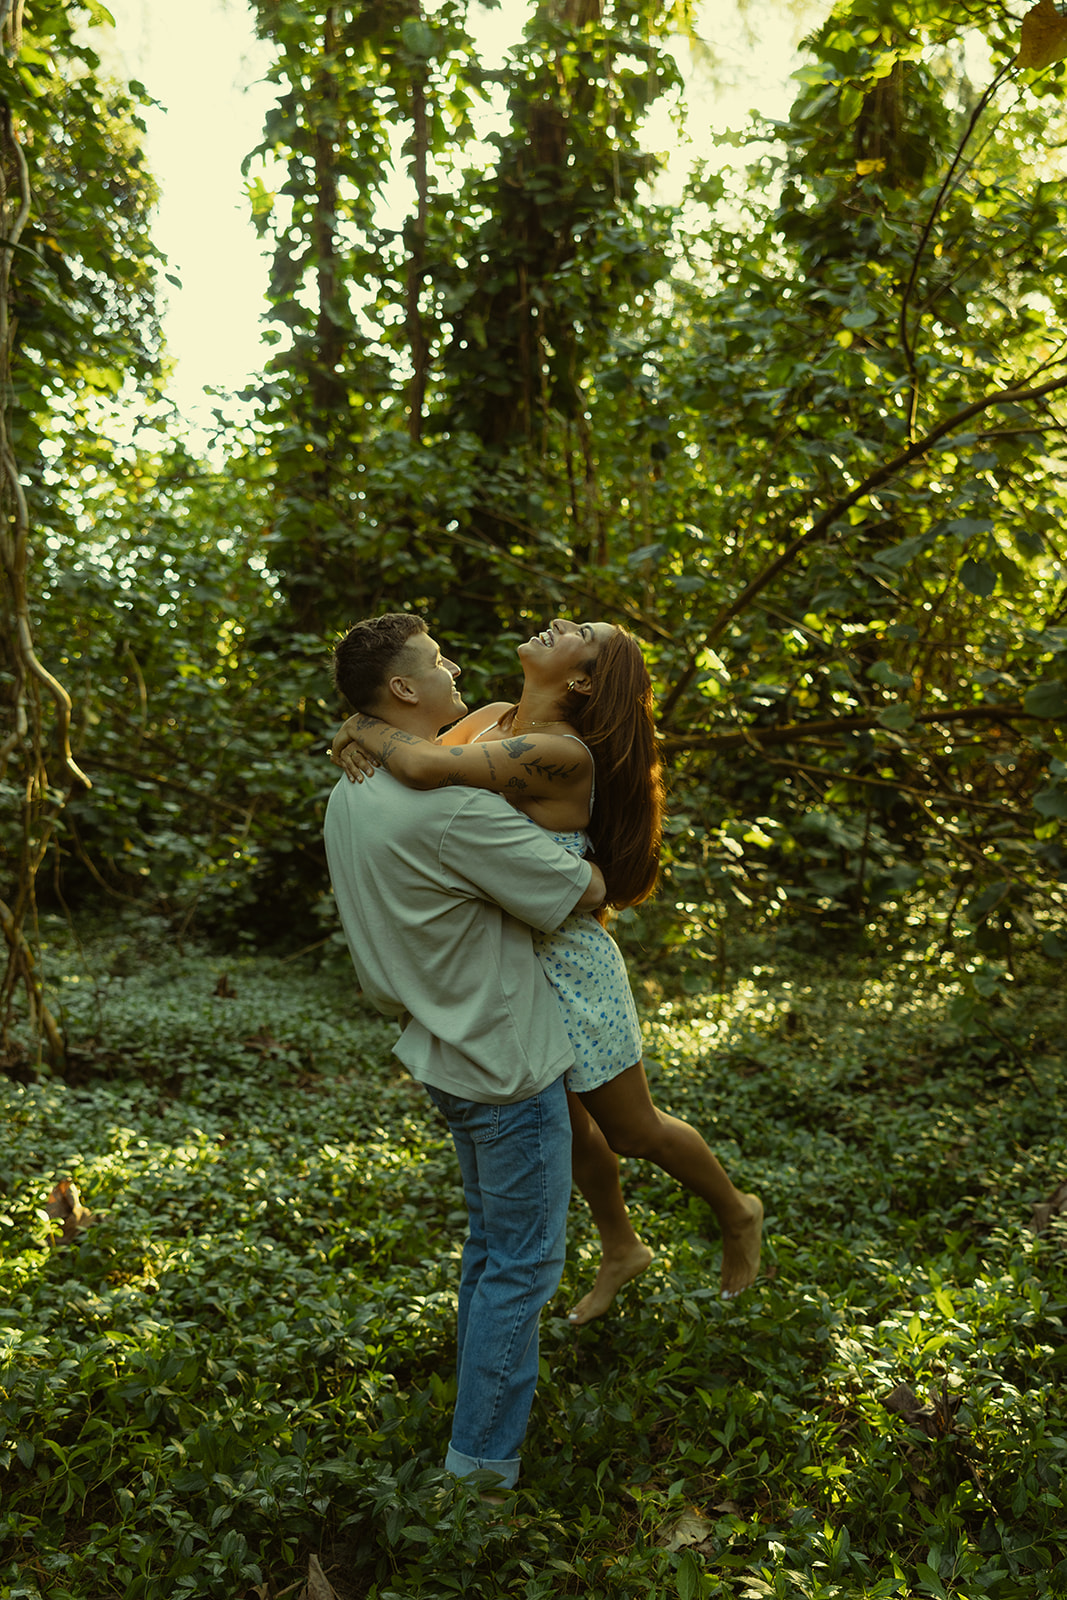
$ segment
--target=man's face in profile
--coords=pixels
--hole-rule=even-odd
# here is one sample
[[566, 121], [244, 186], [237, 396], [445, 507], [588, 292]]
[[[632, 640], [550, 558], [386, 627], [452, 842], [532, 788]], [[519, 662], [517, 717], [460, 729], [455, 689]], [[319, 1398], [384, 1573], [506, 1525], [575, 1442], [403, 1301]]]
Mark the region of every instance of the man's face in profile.
[[418, 634], [411, 639], [405, 648], [406, 668], [403, 675], [410, 679], [418, 694], [420, 705], [428, 715], [432, 712], [436, 727], [440, 729], [450, 725], [466, 712], [467, 708], [455, 684], [460, 672], [459, 666], [443, 657], [437, 643], [427, 634]]

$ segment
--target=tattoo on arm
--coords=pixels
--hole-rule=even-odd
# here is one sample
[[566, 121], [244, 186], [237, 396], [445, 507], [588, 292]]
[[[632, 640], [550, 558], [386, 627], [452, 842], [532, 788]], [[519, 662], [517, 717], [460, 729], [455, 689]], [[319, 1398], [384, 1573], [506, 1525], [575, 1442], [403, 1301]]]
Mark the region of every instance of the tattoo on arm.
[[[477, 745], [485, 761], [491, 787], [499, 793], [520, 793], [529, 789], [531, 777], [549, 783], [568, 783], [580, 772], [578, 763], [551, 763], [532, 757], [528, 761], [521, 758], [538, 747], [522, 736], [504, 741]], [[390, 770], [390, 755], [398, 745], [422, 743], [417, 737], [400, 730], [393, 730], [382, 741], [381, 753], [376, 755], [384, 769]], [[458, 764], [435, 779], [433, 787], [463, 786], [471, 781]], [[528, 775], [526, 779], [516, 773], [505, 776], [493, 756], [496, 749], [502, 749], [506, 756], [519, 763]], [[460, 757], [472, 746], [440, 746], [446, 755]]]
[[501, 747], [508, 756], [519, 761], [527, 773], [544, 781], [565, 783], [571, 781], [579, 772], [578, 762], [568, 764], [564, 762], [551, 763], [534, 757], [529, 760], [522, 760], [523, 756], [536, 749], [536, 745], [531, 741], [520, 736], [501, 742]]
[[395, 728], [383, 740], [382, 748], [376, 756], [384, 770], [391, 771], [390, 762], [391, 755], [397, 746], [410, 745], [425, 742], [410, 734]]
[[567, 782], [574, 778], [579, 769], [577, 763], [569, 765], [560, 763], [550, 764], [535, 760], [522, 763], [525, 770], [532, 775], [550, 782]]

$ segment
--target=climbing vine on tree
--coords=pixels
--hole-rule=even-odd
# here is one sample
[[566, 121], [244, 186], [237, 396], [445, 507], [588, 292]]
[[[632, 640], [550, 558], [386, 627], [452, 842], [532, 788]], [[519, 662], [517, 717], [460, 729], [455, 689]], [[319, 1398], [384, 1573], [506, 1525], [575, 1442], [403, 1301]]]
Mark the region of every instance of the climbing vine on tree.
[[84, 464], [99, 433], [103, 402], [135, 384], [150, 382], [157, 369], [152, 295], [155, 258], [145, 217], [155, 190], [141, 163], [135, 97], [99, 81], [99, 62], [81, 25], [107, 17], [96, 5], [40, 4], [28, 18], [19, 0], [0, 0], [3, 54], [0, 60], [0, 406], [0, 677], [5, 715], [0, 737], [0, 791], [15, 822], [4, 834], [5, 881], [0, 901], [7, 960], [0, 992], [0, 1015], [5, 1053], [12, 1012], [21, 994], [38, 1048], [59, 1060], [64, 1050], [60, 1029], [43, 998], [34, 951], [33, 921], [37, 875], [71, 793], [90, 782], [71, 749], [71, 698], [62, 680], [62, 641], [50, 635], [34, 578], [52, 529], [55, 487]]

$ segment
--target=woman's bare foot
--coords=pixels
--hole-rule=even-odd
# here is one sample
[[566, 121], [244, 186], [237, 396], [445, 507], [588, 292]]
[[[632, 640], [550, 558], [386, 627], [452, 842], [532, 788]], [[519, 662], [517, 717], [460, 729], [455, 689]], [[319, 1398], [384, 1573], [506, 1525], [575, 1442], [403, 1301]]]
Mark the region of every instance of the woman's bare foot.
[[756, 1195], [744, 1194], [742, 1198], [748, 1214], [735, 1228], [723, 1231], [723, 1257], [720, 1285], [723, 1298], [734, 1298], [755, 1281], [759, 1270], [764, 1207]]
[[620, 1254], [602, 1257], [592, 1290], [580, 1300], [568, 1315], [568, 1321], [575, 1326], [584, 1325], [602, 1315], [609, 1309], [619, 1289], [646, 1270], [653, 1260], [653, 1252], [638, 1240], [633, 1246]]

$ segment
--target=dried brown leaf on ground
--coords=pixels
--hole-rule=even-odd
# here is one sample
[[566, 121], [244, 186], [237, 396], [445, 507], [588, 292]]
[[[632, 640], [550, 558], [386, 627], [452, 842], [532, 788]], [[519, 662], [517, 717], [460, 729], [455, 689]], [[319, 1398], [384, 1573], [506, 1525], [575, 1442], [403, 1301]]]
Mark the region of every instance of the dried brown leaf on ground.
[[77, 1186], [70, 1180], [64, 1179], [57, 1183], [46, 1202], [45, 1209], [49, 1219], [56, 1222], [63, 1221], [59, 1240], [54, 1232], [50, 1236], [49, 1244], [69, 1243], [83, 1230], [91, 1225], [97, 1218], [83, 1205]]
[[674, 1551], [702, 1544], [714, 1531], [713, 1526], [695, 1507], [689, 1507], [671, 1525], [668, 1531], [661, 1535], [656, 1542], [662, 1548], [668, 1551]]
[[891, 1412], [902, 1417], [909, 1425], [919, 1427], [931, 1438], [937, 1437], [935, 1414], [933, 1408], [922, 1403], [908, 1384], [899, 1384], [887, 1395], [882, 1399], [882, 1404]]
[[930, 1403], [924, 1405], [908, 1384], [901, 1383], [881, 1399], [883, 1406], [891, 1412], [902, 1417], [910, 1426], [918, 1427], [932, 1439], [942, 1438], [954, 1429], [956, 1412], [959, 1407], [961, 1397], [949, 1395], [947, 1385], [943, 1385], [940, 1391], [933, 1387], [930, 1392]]
[[309, 1570], [307, 1582], [298, 1600], [338, 1600], [337, 1593], [327, 1579], [316, 1556], [312, 1553], [309, 1557]]
[[258, 1053], [261, 1059], [265, 1059], [267, 1056], [281, 1054], [288, 1048], [274, 1037], [267, 1027], [261, 1033], [253, 1035], [243, 1041], [243, 1048]]
[[1028, 1226], [1035, 1233], [1040, 1233], [1046, 1229], [1054, 1216], [1067, 1212], [1067, 1180], [1062, 1180], [1044, 1202], [1034, 1203], [1032, 1216]]

